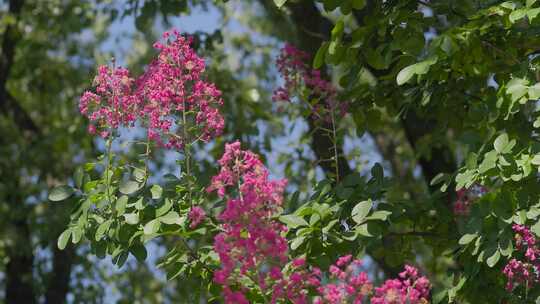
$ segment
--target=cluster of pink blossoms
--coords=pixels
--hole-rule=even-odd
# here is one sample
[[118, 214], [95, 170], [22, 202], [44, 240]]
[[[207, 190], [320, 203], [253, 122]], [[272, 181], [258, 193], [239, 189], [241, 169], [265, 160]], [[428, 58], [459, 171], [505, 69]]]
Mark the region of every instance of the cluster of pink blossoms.
[[287, 43], [281, 50], [280, 54], [276, 61], [278, 69], [285, 82], [284, 86], [278, 88], [274, 93], [272, 99], [275, 101], [291, 101], [291, 94], [295, 94], [301, 92], [303, 88], [307, 88], [310, 94], [309, 99], [319, 99], [321, 102], [313, 104], [307, 101], [313, 108], [311, 113], [317, 118], [330, 119], [328, 113], [333, 112], [342, 116], [346, 114], [347, 110], [347, 103], [343, 102], [340, 103], [337, 99], [337, 89], [329, 82], [321, 77], [321, 71], [316, 69], [312, 69], [309, 64], [309, 55], [306, 53]]
[[487, 188], [483, 186], [479, 185], [474, 185], [469, 189], [464, 188], [457, 191], [457, 198], [453, 205], [453, 210], [455, 215], [461, 215], [465, 216], [469, 214], [471, 204], [478, 198], [482, 196], [487, 192]]
[[321, 304], [326, 303], [330, 304], [351, 303], [357, 304], [366, 303], [367, 299], [372, 293], [373, 285], [370, 281], [366, 272], [360, 271], [362, 264], [362, 260], [352, 259], [352, 255], [346, 255], [338, 259], [335, 264], [330, 266], [329, 270], [331, 282], [325, 285], [318, 287], [317, 290], [320, 296], [315, 299], [314, 304]]
[[219, 196], [228, 196], [225, 208], [218, 218], [222, 223], [221, 228], [222, 232], [217, 235], [214, 240], [214, 248], [219, 256], [222, 268], [214, 273], [214, 281], [223, 286], [225, 303], [246, 303], [241, 278], [248, 275], [254, 275], [260, 287], [266, 287], [266, 282], [272, 280], [270, 269], [274, 266], [280, 267], [286, 263], [288, 246], [287, 241], [281, 234], [287, 228], [273, 219], [282, 203], [282, 194], [287, 180], [269, 181], [268, 172], [257, 155], [249, 151], [240, 150], [240, 142], [225, 145], [225, 153], [219, 161], [222, 170], [214, 177], [208, 191], [217, 190]]
[[[108, 137], [110, 131], [121, 126], [133, 125], [138, 118], [142, 121], [142, 125], [147, 127], [148, 138], [169, 148], [182, 148], [186, 143], [201, 140], [206, 141], [221, 134], [224, 127], [224, 120], [218, 109], [223, 103], [220, 92], [214, 84], [204, 81], [202, 75], [205, 69], [205, 63], [190, 46], [192, 40], [183, 36], [177, 31], [163, 33], [165, 43], [157, 42], [153, 45], [159, 52], [158, 57], [150, 64], [145, 73], [136, 80], [130, 79], [128, 70], [123, 68], [112, 68], [101, 66], [94, 81], [95, 93], [86, 91], [80, 101], [80, 111], [93, 122], [89, 130], [93, 134], [96, 130], [95, 124], [102, 131], [101, 136]], [[185, 138], [179, 127], [184, 123], [189, 124], [190, 133], [190, 138]]]
[[322, 273], [318, 268], [314, 267], [310, 269], [307, 266], [305, 258], [297, 258], [292, 261], [289, 271], [284, 271], [280, 268], [275, 266], [270, 270], [270, 279], [273, 280], [272, 294], [271, 304], [277, 303], [281, 300], [295, 304], [305, 304], [309, 302], [308, 294], [310, 288], [316, 288], [320, 286]]
[[525, 260], [522, 261], [515, 258], [511, 259], [503, 269], [503, 273], [507, 279], [507, 283], [506, 287], [508, 291], [512, 291], [517, 286], [525, 283], [526, 288], [532, 288], [534, 284], [540, 282], [540, 250], [537, 246], [535, 237], [530, 230], [530, 229], [522, 225], [514, 224], [512, 227], [515, 233], [515, 241], [516, 249], [524, 253]]
[[206, 212], [202, 208], [198, 206], [193, 206], [190, 210], [188, 214], [188, 217], [191, 223], [190, 224], [190, 228], [193, 229], [197, 227], [206, 217]]
[[431, 285], [428, 279], [423, 276], [419, 276], [418, 271], [415, 267], [409, 265], [405, 265], [405, 270], [399, 274], [399, 278], [387, 280], [385, 282], [381, 287], [375, 288], [375, 294], [371, 301], [372, 304], [406, 304], [404, 303], [419, 304], [428, 303]]
[[190, 117], [198, 128], [198, 139], [207, 140], [221, 134], [224, 126], [224, 120], [217, 108], [223, 104], [220, 91], [211, 83], [206, 82], [200, 78], [205, 69], [205, 61], [199, 57], [191, 47], [191, 38], [184, 37], [177, 30], [166, 32], [162, 35], [166, 43], [156, 42], [153, 46], [160, 52], [157, 58], [150, 65], [147, 70], [137, 81], [137, 87], [136, 94], [147, 101], [142, 108], [142, 115], [148, 120], [148, 136], [159, 143], [164, 142], [169, 146], [182, 147], [184, 139], [175, 134], [173, 127], [174, 122], [179, 123], [179, 113], [191, 113]]
[[132, 86], [135, 80], [130, 77], [128, 69], [122, 68], [112, 68], [105, 66], [100, 66], [98, 70], [98, 74], [94, 79], [93, 83], [96, 93], [86, 91], [80, 99], [79, 108], [80, 112], [87, 117], [93, 123], [89, 125], [89, 132], [94, 135], [98, 130], [103, 138], [109, 135], [109, 129], [115, 129], [121, 126], [128, 126], [133, 124], [137, 118], [140, 101], [132, 92]]
[[[268, 171], [257, 155], [249, 151], [241, 150], [239, 142], [226, 145], [224, 154], [218, 162], [221, 167], [220, 172], [212, 178], [212, 183], [206, 190], [210, 192], [216, 191], [220, 197], [227, 197], [225, 208], [218, 217], [221, 222], [221, 232], [214, 238], [214, 248], [220, 259], [221, 268], [214, 273], [214, 281], [222, 286], [225, 303], [249, 303], [248, 298], [249, 289], [241, 283], [247, 278], [258, 285], [258, 289], [270, 295], [272, 303], [289, 302], [295, 304], [315, 303], [316, 304], [367, 303], [373, 294], [373, 286], [365, 272], [360, 271], [361, 261], [354, 259], [349, 255], [341, 257], [329, 268], [330, 282], [322, 284], [323, 275], [320, 269], [307, 266], [304, 258], [295, 259], [286, 267], [288, 260], [288, 241], [280, 234], [286, 231], [286, 227], [275, 220], [282, 202], [282, 194], [286, 184], [286, 180], [270, 181], [268, 177]], [[406, 266], [405, 271], [401, 273], [399, 279], [387, 280], [383, 286], [375, 289], [375, 294], [371, 299], [372, 304], [417, 304], [426, 303], [429, 298], [430, 282], [424, 277], [418, 276], [418, 272], [413, 266]], [[310, 299], [310, 294], [319, 295]]]

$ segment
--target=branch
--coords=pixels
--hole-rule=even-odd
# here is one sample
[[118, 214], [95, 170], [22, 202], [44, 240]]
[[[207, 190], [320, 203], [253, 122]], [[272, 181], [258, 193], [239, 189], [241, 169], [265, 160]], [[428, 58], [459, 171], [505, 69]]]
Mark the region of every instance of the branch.
[[21, 35], [17, 27], [17, 25], [24, 2], [23, 0], [10, 0], [9, 5], [9, 14], [15, 16], [15, 23], [7, 26], [2, 39], [0, 61], [0, 110], [3, 114], [12, 118], [19, 128], [34, 134], [39, 133], [39, 130], [28, 114], [19, 104], [12, 95], [7, 92], [7, 83], [14, 59], [16, 43], [20, 40]]

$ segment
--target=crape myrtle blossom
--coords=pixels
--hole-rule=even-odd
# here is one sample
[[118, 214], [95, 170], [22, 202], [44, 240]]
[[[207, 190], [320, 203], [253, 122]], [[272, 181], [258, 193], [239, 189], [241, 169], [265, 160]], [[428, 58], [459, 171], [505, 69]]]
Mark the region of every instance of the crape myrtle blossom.
[[198, 206], [193, 206], [190, 210], [188, 214], [188, 217], [191, 223], [190, 224], [190, 228], [193, 229], [197, 227], [206, 217], [206, 212], [202, 208]]
[[[286, 231], [286, 227], [274, 219], [282, 202], [283, 190], [286, 184], [285, 180], [270, 181], [268, 175], [268, 171], [258, 156], [250, 151], [242, 150], [238, 141], [225, 146], [225, 152], [218, 162], [221, 168], [218, 174], [212, 178], [212, 182], [206, 191], [215, 192], [226, 200], [225, 207], [217, 219], [221, 221], [220, 233], [214, 238], [214, 249], [220, 258], [220, 269], [214, 272], [214, 282], [222, 286], [225, 303], [248, 303], [249, 288], [243, 285], [245, 278], [257, 285], [257, 289], [268, 295], [271, 303], [292, 303], [296, 304], [315, 303], [320, 304], [369, 303], [369, 299], [373, 294], [373, 286], [365, 272], [360, 271], [361, 261], [353, 258], [349, 255], [341, 257], [329, 269], [330, 281], [322, 285], [323, 274], [320, 269], [308, 266], [304, 257], [289, 261], [287, 240], [280, 233]], [[381, 288], [377, 288], [371, 303], [377, 304], [404, 303], [420, 304], [426, 302], [429, 298], [430, 283], [426, 278], [418, 275], [418, 271], [413, 266], [407, 266], [398, 279], [387, 281]], [[314, 298], [310, 295], [319, 295]]]
[[85, 91], [80, 99], [79, 106], [79, 111], [91, 121], [88, 130], [92, 135], [99, 131], [102, 137], [107, 137], [109, 133], [121, 126], [131, 126], [137, 118], [141, 100], [137, 96], [133, 95], [133, 87], [134, 79], [130, 77], [128, 69], [117, 67], [99, 66], [97, 76], [93, 79], [94, 92], [90, 91]]
[[[164, 42], [157, 42], [153, 45], [159, 52], [158, 56], [136, 80], [130, 77], [128, 69], [102, 66], [98, 69], [98, 74], [94, 80], [95, 92], [86, 91], [80, 99], [79, 106], [81, 113], [88, 117], [92, 123], [89, 128], [90, 133], [100, 132], [103, 137], [107, 136], [109, 130], [113, 130], [121, 126], [132, 126], [137, 120], [141, 120], [141, 125], [147, 128], [148, 137], [158, 144], [171, 148], [181, 148], [185, 145], [199, 140], [207, 141], [221, 134], [224, 127], [224, 120], [219, 110], [223, 103], [220, 90], [213, 84], [204, 80], [205, 62], [191, 47], [191, 38], [183, 37], [176, 29], [163, 34]], [[182, 133], [181, 128], [187, 131]]]
[[418, 270], [414, 267], [409, 265], [405, 265], [405, 270], [399, 274], [399, 278], [386, 280], [384, 284], [381, 287], [375, 288], [375, 295], [371, 300], [371, 304], [404, 304], [408, 303], [415, 304], [419, 304], [428, 303], [431, 285], [427, 278], [418, 274]]
[[[153, 45], [159, 52], [158, 56], [149, 66], [146, 71], [137, 81], [137, 89], [136, 93], [139, 98], [145, 100], [144, 106], [141, 110], [141, 114], [148, 122], [148, 137], [160, 144], [164, 144], [168, 147], [181, 148], [187, 141], [198, 140], [206, 141], [221, 134], [224, 126], [224, 120], [218, 109], [223, 103], [220, 92], [214, 84], [204, 81], [202, 75], [205, 69], [205, 62], [191, 47], [192, 38], [183, 37], [176, 29], [163, 34], [164, 43], [158, 41]], [[183, 138], [183, 134], [177, 135], [172, 125], [188, 123], [183, 119], [187, 117], [196, 129], [191, 138]]]
[[512, 227], [515, 233], [515, 248], [524, 255], [524, 260], [513, 258], [504, 266], [503, 273], [507, 279], [506, 289], [510, 292], [517, 286], [522, 285], [529, 289], [540, 282], [540, 250], [537, 245], [536, 238], [527, 226], [515, 224]]
[[[346, 114], [347, 110], [347, 102], [338, 102], [337, 95], [337, 91], [332, 83], [322, 78], [321, 71], [317, 69], [312, 69], [309, 64], [310, 56], [306, 53], [289, 44], [285, 44], [281, 51], [279, 56], [276, 61], [278, 70], [284, 81], [284, 85], [275, 90], [271, 100], [276, 101], [285, 101], [290, 102], [292, 95], [300, 95], [301, 97], [304, 88], [308, 90], [309, 100], [304, 100], [312, 110], [312, 115], [316, 118], [321, 118], [327, 122], [331, 119], [329, 113], [337, 114], [342, 116]], [[318, 100], [318, 102], [313, 102], [313, 100]]]
[[335, 264], [331, 265], [329, 269], [330, 277], [330, 282], [317, 288], [317, 291], [320, 296], [316, 297], [314, 301], [315, 304], [321, 304], [326, 303], [330, 304], [353, 303], [355, 304], [368, 303], [368, 297], [372, 294], [373, 286], [366, 272], [360, 271], [362, 265], [362, 261], [357, 259], [353, 259], [351, 254], [339, 258]]
[[208, 188], [208, 192], [217, 191], [220, 197], [228, 196], [225, 208], [218, 218], [221, 222], [221, 228], [222, 232], [215, 236], [214, 243], [214, 248], [220, 258], [221, 268], [214, 273], [214, 281], [223, 286], [226, 303], [238, 303], [243, 295], [241, 280], [245, 276], [254, 276], [261, 289], [266, 286], [266, 281], [272, 281], [270, 269], [275, 266], [279, 268], [286, 264], [288, 246], [287, 241], [280, 233], [286, 231], [286, 227], [273, 218], [282, 202], [283, 191], [287, 180], [270, 181], [268, 171], [264, 166], [258, 156], [250, 151], [241, 150], [239, 142], [226, 145], [224, 155], [219, 161], [221, 168], [219, 174], [213, 177], [212, 183]]

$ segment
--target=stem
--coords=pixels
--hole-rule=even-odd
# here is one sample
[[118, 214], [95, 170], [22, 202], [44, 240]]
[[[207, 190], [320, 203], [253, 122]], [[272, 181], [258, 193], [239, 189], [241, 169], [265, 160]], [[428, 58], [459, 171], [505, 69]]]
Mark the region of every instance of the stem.
[[186, 105], [184, 99], [183, 103], [182, 118], [183, 123], [182, 125], [183, 129], [184, 151], [184, 158], [186, 173], [188, 180], [187, 184], [188, 194], [188, 198], [190, 206], [194, 205], [193, 204], [192, 200], [191, 177], [191, 156], [190, 154], [191, 144], [188, 137], [189, 135], [187, 128], [187, 122]]
[[336, 145], [337, 138], [335, 122], [335, 113], [334, 108], [332, 105], [331, 111], [332, 131], [332, 139], [334, 154], [334, 161], [336, 177], [336, 183], [339, 183], [339, 169], [337, 144]]
[[107, 198], [110, 205], [111, 202], [110, 189], [110, 173], [111, 161], [112, 139], [112, 131], [111, 129], [109, 136], [111, 136], [107, 141], [107, 165], [105, 173], [106, 175], [106, 184]]
[[149, 168], [148, 163], [150, 155], [151, 150], [150, 149], [150, 140], [147, 135], [146, 141], [146, 145], [145, 160], [145, 179], [148, 177], [149, 173]]

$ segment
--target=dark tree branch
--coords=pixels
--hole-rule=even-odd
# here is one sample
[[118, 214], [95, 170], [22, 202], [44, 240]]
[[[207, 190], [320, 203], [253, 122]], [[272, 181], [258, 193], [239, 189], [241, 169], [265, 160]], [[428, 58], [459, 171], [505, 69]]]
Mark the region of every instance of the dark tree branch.
[[[426, 183], [430, 188], [431, 193], [436, 191], [438, 187], [429, 186], [431, 181], [438, 173], [452, 173], [456, 171], [457, 167], [455, 159], [450, 149], [447, 147], [439, 145], [432, 145], [431, 147], [430, 156], [420, 155], [419, 162]], [[413, 150], [417, 151], [419, 143], [422, 137], [433, 133], [437, 126], [434, 122], [418, 117], [413, 108], [407, 112], [406, 116], [402, 118], [402, 122], [407, 139]]]
[[66, 302], [66, 296], [69, 290], [69, 284], [72, 267], [75, 257], [75, 249], [71, 244], [63, 250], [58, 249], [54, 240], [51, 244], [53, 251], [53, 269], [49, 279], [45, 296], [45, 304], [62, 304]]
[[28, 114], [8, 91], [6, 86], [14, 60], [16, 44], [20, 39], [21, 34], [18, 29], [17, 24], [24, 2], [24, 0], [9, 0], [9, 14], [15, 16], [15, 22], [7, 26], [3, 35], [1, 46], [0, 63], [0, 111], [5, 115], [10, 116], [20, 129], [27, 131], [34, 134], [39, 133], [39, 130]]
[[1, 105], [0, 108], [0, 112], [9, 117], [10, 117], [21, 130], [27, 131], [33, 134], [39, 134], [40, 130], [29, 115], [20, 105], [15, 99], [9, 92], [5, 92], [4, 98], [0, 100]]
[[[30, 229], [26, 218], [19, 212], [15, 212], [14, 219], [10, 221], [9, 228], [13, 230], [13, 243], [7, 247], [7, 252], [8, 260], [5, 272], [6, 281], [5, 292], [5, 302], [9, 304], [22, 303], [32, 304], [36, 302], [33, 286], [33, 264], [34, 258], [30, 235]], [[20, 201], [11, 196], [8, 203], [14, 208], [20, 208]]]

